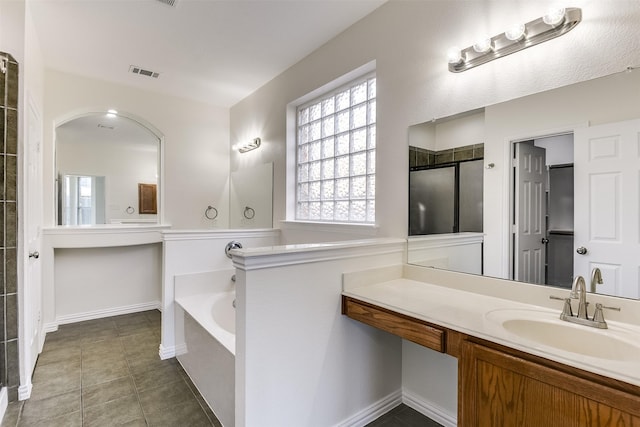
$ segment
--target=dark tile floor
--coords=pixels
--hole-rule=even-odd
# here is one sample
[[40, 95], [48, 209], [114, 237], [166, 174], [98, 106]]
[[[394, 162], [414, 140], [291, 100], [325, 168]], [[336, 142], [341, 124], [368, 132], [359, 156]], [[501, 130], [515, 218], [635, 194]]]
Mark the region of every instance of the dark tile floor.
[[402, 404], [367, 425], [366, 427], [442, 427], [441, 425], [430, 419], [413, 409], [403, 404]]
[[60, 326], [58, 331], [47, 334], [43, 351], [39, 357], [34, 374], [31, 398], [26, 401], [11, 403], [0, 427], [44, 426], [48, 427], [103, 426], [220, 426], [219, 422], [203, 400], [184, 371], [175, 359], [160, 361], [158, 354], [160, 339], [160, 313], [155, 310]]

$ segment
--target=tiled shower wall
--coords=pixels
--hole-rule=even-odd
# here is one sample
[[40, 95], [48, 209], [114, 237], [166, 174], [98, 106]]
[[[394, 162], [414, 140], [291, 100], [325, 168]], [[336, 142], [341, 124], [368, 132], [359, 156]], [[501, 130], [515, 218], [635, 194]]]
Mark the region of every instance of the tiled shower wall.
[[434, 151], [418, 147], [409, 146], [409, 164], [410, 168], [415, 167], [423, 167], [434, 166], [468, 160], [474, 160], [483, 159], [484, 155], [484, 144], [477, 144], [473, 145], [464, 146], [438, 151]]
[[0, 52], [0, 59], [6, 66], [6, 72], [0, 72], [0, 240], [0, 384], [8, 388], [9, 401], [17, 400], [19, 380], [18, 335], [17, 258], [17, 180], [18, 114], [18, 64], [10, 55]]

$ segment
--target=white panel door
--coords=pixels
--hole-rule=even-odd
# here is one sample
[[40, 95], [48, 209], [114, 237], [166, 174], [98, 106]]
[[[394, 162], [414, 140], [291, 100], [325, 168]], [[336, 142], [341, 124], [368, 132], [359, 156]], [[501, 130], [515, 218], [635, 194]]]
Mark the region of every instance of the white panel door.
[[640, 191], [640, 119], [578, 129], [575, 133], [575, 200], [574, 221], [575, 231], [574, 274], [589, 277], [592, 269], [598, 267], [602, 272], [604, 284], [597, 286], [596, 292], [635, 298], [640, 297], [639, 285], [640, 259], [639, 209]]
[[545, 214], [546, 210], [546, 178], [545, 149], [524, 143], [518, 143], [515, 147], [516, 160], [515, 175], [515, 237], [514, 242], [515, 264], [514, 279], [520, 281], [539, 284], [545, 284], [545, 265], [546, 245], [543, 240], [546, 236]]

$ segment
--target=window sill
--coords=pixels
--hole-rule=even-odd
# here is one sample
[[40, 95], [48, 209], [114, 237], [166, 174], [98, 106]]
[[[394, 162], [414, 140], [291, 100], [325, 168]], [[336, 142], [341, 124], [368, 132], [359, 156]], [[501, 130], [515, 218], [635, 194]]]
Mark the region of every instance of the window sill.
[[283, 229], [298, 230], [309, 230], [334, 233], [345, 233], [366, 236], [377, 236], [379, 227], [375, 224], [363, 224], [341, 223], [310, 221], [285, 220], [280, 222]]

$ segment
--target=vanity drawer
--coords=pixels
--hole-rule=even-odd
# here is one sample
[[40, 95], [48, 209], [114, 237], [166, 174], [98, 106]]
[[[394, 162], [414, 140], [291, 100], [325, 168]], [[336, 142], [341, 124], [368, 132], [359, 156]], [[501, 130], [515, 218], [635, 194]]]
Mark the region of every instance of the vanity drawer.
[[431, 349], [441, 352], [445, 352], [445, 331], [432, 326], [420, 320], [413, 318], [356, 300], [349, 297], [343, 296], [342, 307], [342, 313], [347, 316], [353, 319], [393, 334]]

